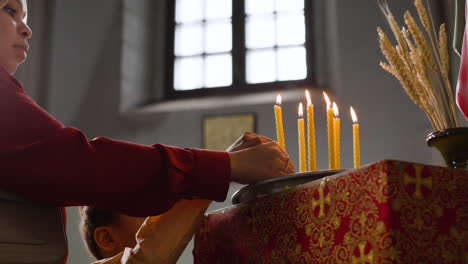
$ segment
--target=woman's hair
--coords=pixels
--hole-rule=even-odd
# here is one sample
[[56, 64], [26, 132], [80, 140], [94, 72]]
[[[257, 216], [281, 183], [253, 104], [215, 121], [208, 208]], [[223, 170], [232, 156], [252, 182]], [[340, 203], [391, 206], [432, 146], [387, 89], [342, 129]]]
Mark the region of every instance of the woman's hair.
[[86, 206], [81, 206], [80, 211], [81, 220], [79, 226], [80, 232], [86, 247], [91, 254], [98, 260], [103, 259], [101, 252], [94, 238], [94, 233], [97, 228], [103, 226], [107, 226], [117, 222], [118, 220], [118, 214], [111, 212], [107, 211]]
[[9, 0], [0, 0], [0, 8], [3, 8], [6, 4], [8, 1]]

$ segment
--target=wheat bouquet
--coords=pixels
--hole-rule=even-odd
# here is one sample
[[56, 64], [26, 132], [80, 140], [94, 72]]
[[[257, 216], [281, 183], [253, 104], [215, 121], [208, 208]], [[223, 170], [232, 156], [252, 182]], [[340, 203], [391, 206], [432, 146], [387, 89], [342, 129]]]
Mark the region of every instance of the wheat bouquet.
[[435, 28], [429, 5], [427, 10], [421, 0], [415, 0], [414, 4], [416, 8], [422, 29], [409, 11], [405, 11], [404, 18], [405, 26], [400, 27], [390, 9], [386, 0], [378, 0], [379, 7], [384, 15], [397, 42], [394, 47], [390, 40], [379, 26], [377, 30], [379, 38], [380, 49], [388, 62], [380, 62], [380, 66], [397, 78], [411, 100], [425, 112], [435, 131], [454, 127], [458, 127], [458, 122], [454, 99], [449, 77], [449, 61], [447, 36], [445, 24], [440, 25], [438, 35]]

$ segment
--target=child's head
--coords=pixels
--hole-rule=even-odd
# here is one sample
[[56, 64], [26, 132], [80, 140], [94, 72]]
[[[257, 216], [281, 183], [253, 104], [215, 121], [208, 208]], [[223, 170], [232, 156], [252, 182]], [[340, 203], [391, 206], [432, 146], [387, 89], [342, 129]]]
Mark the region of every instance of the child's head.
[[119, 253], [125, 249], [125, 247], [134, 247], [136, 244], [135, 235], [138, 230], [145, 219], [144, 217], [132, 217], [89, 207], [80, 207], [81, 215], [80, 231], [86, 246], [90, 253], [97, 259], [101, 259], [111, 257]]
[[20, 64], [25, 61], [29, 47], [27, 41], [32, 35], [31, 29], [26, 25], [27, 15], [27, 4], [26, 0], [0, 0], [0, 65], [4, 67], [8, 72], [13, 73], [15, 72]]

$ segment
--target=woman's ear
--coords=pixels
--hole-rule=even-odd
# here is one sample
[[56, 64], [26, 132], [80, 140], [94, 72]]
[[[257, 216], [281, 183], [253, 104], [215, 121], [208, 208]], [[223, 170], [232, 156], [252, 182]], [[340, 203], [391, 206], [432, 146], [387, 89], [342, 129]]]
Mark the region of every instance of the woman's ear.
[[113, 231], [111, 227], [107, 226], [100, 226], [95, 229], [94, 234], [94, 239], [103, 257], [112, 256], [114, 255], [117, 250], [118, 244], [118, 243], [115, 232]]

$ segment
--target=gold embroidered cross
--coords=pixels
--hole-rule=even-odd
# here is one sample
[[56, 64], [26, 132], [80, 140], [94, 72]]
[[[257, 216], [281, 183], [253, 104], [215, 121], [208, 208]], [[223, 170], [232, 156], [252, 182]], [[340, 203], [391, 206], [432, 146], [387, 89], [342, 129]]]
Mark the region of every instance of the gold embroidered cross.
[[324, 193], [324, 189], [326, 185], [327, 178], [324, 178], [321, 182], [320, 186], [318, 190], [319, 194], [319, 198], [320, 199], [316, 200], [313, 198], [312, 204], [312, 208], [314, 211], [316, 207], [319, 206], [319, 211], [318, 218], [323, 218], [325, 215], [325, 206], [326, 204], [330, 205], [331, 204], [331, 200], [330, 193], [328, 193], [325, 197]]
[[372, 249], [366, 256], [365, 252], [365, 248], [367, 244], [367, 241], [362, 241], [358, 244], [359, 250], [359, 257], [352, 256], [352, 263], [355, 264], [360, 264], [373, 263], [373, 254]]
[[403, 182], [405, 186], [409, 184], [415, 184], [415, 190], [413, 194], [412, 193], [413, 198], [417, 199], [421, 199], [424, 198], [421, 191], [421, 186], [425, 186], [430, 189], [432, 188], [432, 178], [430, 177], [426, 178], [422, 178], [422, 166], [414, 166], [415, 172], [415, 177], [410, 176], [406, 172], [404, 175]]

